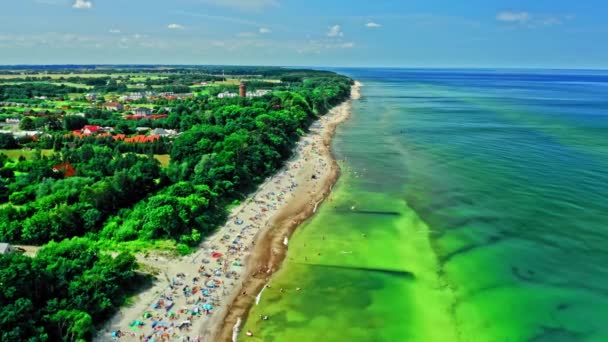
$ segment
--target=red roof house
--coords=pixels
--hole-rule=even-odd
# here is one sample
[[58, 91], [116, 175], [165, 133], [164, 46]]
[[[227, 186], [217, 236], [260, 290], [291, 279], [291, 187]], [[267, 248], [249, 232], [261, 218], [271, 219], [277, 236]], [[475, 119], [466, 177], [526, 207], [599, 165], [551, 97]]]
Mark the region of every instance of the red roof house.
[[90, 134], [97, 133], [103, 130], [104, 129], [100, 126], [94, 125], [85, 125], [82, 131], [85, 134]]
[[70, 163], [66, 162], [53, 166], [53, 170], [57, 172], [62, 172], [66, 178], [75, 176], [76, 175], [76, 171], [75, 170]]

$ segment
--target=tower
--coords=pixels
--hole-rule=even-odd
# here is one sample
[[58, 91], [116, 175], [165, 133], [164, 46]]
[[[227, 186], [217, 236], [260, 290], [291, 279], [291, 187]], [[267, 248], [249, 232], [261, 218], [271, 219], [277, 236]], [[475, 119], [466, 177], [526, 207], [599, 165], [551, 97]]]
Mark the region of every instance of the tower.
[[240, 97], [246, 97], [246, 92], [247, 94], [246, 87], [246, 86], [244, 82], [241, 82], [239, 86], [239, 89]]

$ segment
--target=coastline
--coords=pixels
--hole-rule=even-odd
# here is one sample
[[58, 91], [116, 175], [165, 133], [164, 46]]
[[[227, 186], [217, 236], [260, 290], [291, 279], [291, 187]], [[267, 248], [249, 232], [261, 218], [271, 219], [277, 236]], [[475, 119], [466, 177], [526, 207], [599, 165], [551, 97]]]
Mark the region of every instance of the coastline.
[[236, 341], [237, 330], [246, 318], [250, 308], [259, 298], [270, 278], [280, 267], [286, 255], [288, 246], [285, 242], [297, 228], [300, 224], [314, 215], [318, 206], [330, 193], [340, 174], [340, 168], [331, 151], [331, 140], [338, 125], [348, 119], [351, 114], [352, 101], [361, 98], [360, 88], [364, 85], [356, 80], [351, 89], [351, 97], [347, 100], [334, 108], [318, 121], [323, 125], [317, 135], [321, 142], [321, 147], [320, 151], [323, 158], [327, 160], [329, 166], [323, 176], [319, 188], [309, 192], [311, 197], [309, 201], [303, 201], [296, 198], [290, 203], [286, 204], [283, 210], [274, 217], [270, 228], [260, 237], [261, 243], [256, 246], [249, 264], [249, 270], [242, 286], [241, 295], [233, 297], [225, 315], [218, 326], [208, 336], [213, 341]]
[[[357, 82], [351, 87], [351, 98], [333, 108], [311, 126], [310, 132], [301, 138], [297, 145], [295, 156], [287, 162], [285, 167], [275, 175], [269, 178], [252, 194], [231, 212], [226, 224], [206, 239], [192, 255], [178, 258], [168, 258], [161, 255], [137, 256], [139, 264], [159, 270], [155, 284], [135, 297], [132, 305], [122, 308], [101, 330], [95, 340], [102, 341], [113, 339], [112, 332], [121, 331], [121, 341], [141, 341], [152, 333], [159, 333], [175, 338], [189, 338], [193, 341], [232, 340], [232, 327], [238, 319], [242, 319], [269, 278], [280, 266], [287, 249], [285, 241], [301, 222], [313, 215], [317, 206], [329, 193], [339, 174], [339, 168], [331, 153], [330, 142], [337, 126], [349, 117], [352, 100], [359, 98], [361, 83]], [[195, 307], [210, 304], [214, 309], [193, 314], [191, 308], [196, 301]], [[173, 308], [156, 310], [152, 307], [169, 300]], [[150, 326], [153, 320], [167, 323], [159, 332]], [[190, 323], [183, 329], [176, 328], [186, 321]], [[140, 321], [142, 325], [132, 326], [133, 321]], [[210, 288], [205, 285], [212, 281], [216, 284]]]

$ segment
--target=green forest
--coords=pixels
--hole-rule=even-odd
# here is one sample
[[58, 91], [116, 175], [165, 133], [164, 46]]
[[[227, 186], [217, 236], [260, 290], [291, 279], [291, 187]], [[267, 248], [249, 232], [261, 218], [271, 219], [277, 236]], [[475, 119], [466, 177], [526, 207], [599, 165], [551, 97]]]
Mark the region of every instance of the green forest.
[[[255, 189], [266, 177], [276, 172], [291, 155], [296, 142], [316, 118], [327, 113], [329, 109], [348, 98], [352, 79], [329, 72], [267, 68], [227, 68], [221, 71], [226, 74], [255, 75], [259, 78], [270, 77], [281, 79], [270, 94], [261, 97], [220, 99], [208, 94], [172, 101], [166, 105], [172, 107], [169, 116], [158, 120], [135, 123], [92, 111], [77, 119], [49, 119], [41, 125], [48, 134], [34, 139], [12, 139], [4, 134], [0, 136], [4, 148], [27, 147], [33, 150], [31, 158], [12, 158], [0, 153], [0, 242], [28, 245], [43, 246], [33, 258], [13, 253], [0, 256], [0, 341], [24, 341], [89, 340], [97, 327], [122, 305], [130, 294], [147, 281], [128, 248], [153, 248], [155, 241], [171, 241], [179, 253], [187, 253], [226, 220], [229, 208]], [[130, 144], [107, 137], [78, 138], [68, 134], [70, 130], [92, 124], [115, 127], [117, 133], [133, 133], [136, 125], [180, 130], [181, 134], [175, 138], [163, 138], [148, 144]], [[28, 83], [0, 86], [0, 95], [4, 98], [31, 98], [38, 95], [53, 96], [82, 92], [68, 87]], [[189, 68], [177, 70], [163, 86], [179, 87], [182, 76], [185, 83], [191, 82], [198, 73], [202, 79], [219, 79], [216, 69]], [[153, 154], [170, 154], [170, 164], [163, 168]], [[91, 86], [104, 87], [103, 83], [88, 82]], [[140, 69], [130, 69], [131, 74]]]

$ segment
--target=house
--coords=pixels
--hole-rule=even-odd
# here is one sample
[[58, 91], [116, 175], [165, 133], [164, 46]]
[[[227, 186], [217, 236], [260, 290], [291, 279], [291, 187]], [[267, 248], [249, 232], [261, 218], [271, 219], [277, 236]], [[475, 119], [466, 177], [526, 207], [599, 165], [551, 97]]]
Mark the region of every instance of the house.
[[152, 128], [148, 127], [136, 127], [136, 132], [146, 132], [150, 130]]
[[23, 114], [23, 115], [28, 116], [32, 116], [36, 113], [31, 109], [28, 109], [24, 111]]
[[67, 113], [66, 116], [74, 116], [85, 117], [85, 113]]
[[11, 245], [7, 243], [0, 243], [0, 254], [5, 255], [3, 254], [7, 254], [13, 251], [13, 249]]
[[269, 90], [259, 89], [254, 92], [250, 91], [249, 90], [246, 94], [247, 97], [261, 97], [271, 92], [271, 90]]
[[155, 141], [161, 139], [159, 138], [161, 137], [152, 135], [148, 136], [142, 135], [135, 135], [135, 136], [124, 138], [123, 141], [127, 143], [151, 143]]
[[95, 125], [85, 125], [82, 131], [82, 133], [87, 134], [99, 133], [99, 132], [103, 131], [103, 128], [99, 126]]
[[122, 104], [118, 102], [108, 102], [103, 105], [103, 106], [106, 110], [113, 111], [122, 111], [124, 108]]
[[168, 129], [158, 128], [154, 128], [156, 129], [152, 130], [151, 135], [153, 135], [163, 137], [168, 137], [177, 135], [177, 131]]
[[72, 177], [76, 175], [76, 171], [75, 170], [71, 164], [67, 162], [65, 162], [54, 166], [53, 168], [54, 172], [58, 172], [63, 173], [65, 178], [67, 178]]
[[133, 110], [133, 114], [136, 115], [144, 116], [148, 116], [152, 114], [152, 109], [147, 108], [143, 107], [140, 107]]
[[272, 92], [270, 91], [272, 90], [262, 89], [258, 89], [260, 90], [256, 90], [255, 94], [259, 97], [264, 96]]
[[18, 124], [20, 123], [20, 119], [16, 118], [8, 118], [7, 120], [6, 118], [6, 123], [9, 124]]
[[121, 96], [120, 99], [127, 102], [137, 101], [145, 98], [146, 94], [146, 92], [133, 92], [128, 95]]
[[12, 133], [15, 138], [36, 137], [35, 136], [42, 134], [44, 132], [38, 131], [20, 131], [18, 132], [14, 132]]
[[37, 116], [46, 116], [50, 114], [50, 112], [48, 110], [45, 109], [41, 110], [34, 114]]
[[96, 101], [98, 96], [97, 94], [93, 93], [88, 93], [90, 94], [86, 94], [85, 98], [89, 101]]
[[224, 98], [233, 98], [238, 96], [238, 94], [234, 93], [226, 92], [222, 92], [217, 95], [217, 97], [221, 99]]

